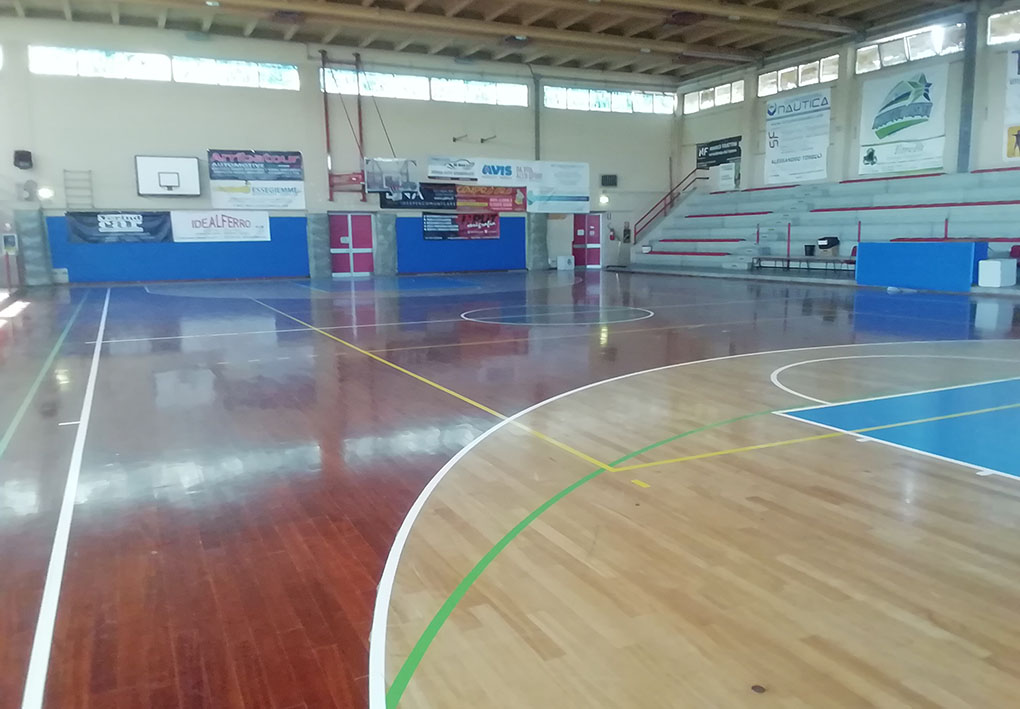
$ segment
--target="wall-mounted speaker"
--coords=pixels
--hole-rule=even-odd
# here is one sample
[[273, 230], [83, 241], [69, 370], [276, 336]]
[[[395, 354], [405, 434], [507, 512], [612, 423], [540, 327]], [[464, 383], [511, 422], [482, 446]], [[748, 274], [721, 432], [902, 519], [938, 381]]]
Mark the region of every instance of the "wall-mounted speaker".
[[618, 176], [615, 174], [601, 174], [601, 187], [617, 187], [618, 183]]
[[32, 151], [24, 150], [15, 150], [14, 153], [13, 163], [16, 168], [27, 170], [33, 167]]

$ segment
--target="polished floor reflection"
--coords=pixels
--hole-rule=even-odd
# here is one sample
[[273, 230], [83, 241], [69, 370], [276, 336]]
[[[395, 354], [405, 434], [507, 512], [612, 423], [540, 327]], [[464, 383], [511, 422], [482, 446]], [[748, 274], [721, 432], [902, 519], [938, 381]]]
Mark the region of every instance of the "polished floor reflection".
[[[507, 416], [589, 383], [668, 365], [753, 352], [879, 342], [994, 341], [1020, 338], [1019, 304], [1007, 298], [900, 294], [827, 287], [594, 272], [404, 277], [347, 282], [276, 281], [115, 287], [107, 288], [64, 288], [30, 292], [25, 307], [0, 324], [0, 707], [21, 705], [33, 649], [45, 659], [45, 706], [64, 708], [205, 707], [364, 707], [369, 697], [368, 641], [379, 579], [400, 524], [423, 488], [458, 451]], [[504, 531], [484, 530], [478, 540], [462, 528], [468, 542], [451, 551], [450, 568], [436, 574], [437, 587], [394, 586], [422, 600], [400, 608], [404, 629], [425, 623], [449, 590], [438, 588]], [[573, 466], [574, 452], [609, 461], [615, 450], [605, 435], [571, 436], [566, 413], [513, 434], [533, 439], [566, 424], [545, 459], [560, 471]], [[637, 392], [600, 403], [595, 411], [617, 428], [660, 434], [651, 397]], [[37, 633], [62, 505], [70, 521], [50, 643]], [[445, 685], [444, 670], [432, 668], [433, 678], [410, 688], [400, 706], [487, 706], [455, 695], [427, 695]], [[746, 390], [698, 389], [692, 385], [669, 399], [697, 423], [711, 401], [740, 399]], [[1012, 376], [1008, 362], [988, 365], [988, 378]], [[484, 461], [495, 472], [504, 468], [502, 453]], [[80, 471], [68, 498], [65, 487], [72, 470]], [[512, 524], [511, 506], [492, 517]], [[890, 375], [895, 381], [912, 375], [907, 367]], [[95, 359], [100, 323], [106, 328]], [[453, 646], [437, 656], [456, 658]]]

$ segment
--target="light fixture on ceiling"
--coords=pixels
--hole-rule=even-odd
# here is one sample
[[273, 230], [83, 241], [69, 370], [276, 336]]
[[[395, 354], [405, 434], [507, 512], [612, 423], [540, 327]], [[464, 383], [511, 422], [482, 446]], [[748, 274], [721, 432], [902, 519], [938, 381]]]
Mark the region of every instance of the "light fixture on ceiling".
[[53, 198], [55, 194], [54, 190], [50, 187], [42, 186], [44, 187], [39, 187], [36, 194], [39, 200], [48, 200]]
[[213, 7], [219, 7], [221, 3], [217, 0], [205, 0], [205, 4], [208, 6]]
[[650, 49], [646, 47], [642, 47], [639, 51], [644, 54], [648, 54], [652, 52]]
[[721, 47], [719, 52], [708, 49], [685, 49], [680, 56], [694, 58], [736, 63], [746, 63], [749, 59], [725, 52]]

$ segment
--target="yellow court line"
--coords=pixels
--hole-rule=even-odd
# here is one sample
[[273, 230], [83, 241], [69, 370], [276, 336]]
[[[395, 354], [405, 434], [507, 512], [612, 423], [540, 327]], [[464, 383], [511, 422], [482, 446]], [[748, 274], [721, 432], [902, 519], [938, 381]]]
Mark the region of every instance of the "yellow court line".
[[[517, 342], [531, 342], [575, 338], [590, 338], [594, 335], [590, 332], [536, 337], [523, 337], [463, 342], [442, 343], [401, 347], [373, 349], [369, 352], [380, 353], [396, 352], [453, 347], [476, 346]], [[768, 321], [790, 319], [777, 317], [778, 318], [759, 318], [755, 320], [747, 320], [712, 323], [698, 323], [642, 328], [632, 328], [620, 330], [610, 330], [609, 335], [618, 335], [635, 333], [656, 332], [667, 330], [678, 330], [755, 323]]]
[[252, 297], [253, 301], [349, 348], [372, 359], [485, 412], [497, 418], [504, 420], [542, 440], [551, 444], [597, 467], [613, 472], [613, 467], [547, 435], [518, 422], [487, 406], [423, 376], [415, 373], [369, 351], [359, 347], [326, 331]]
[[650, 488], [649, 484], [643, 481], [636, 479], [634, 479], [630, 481], [636, 485], [643, 488]]
[[[975, 415], [1020, 407], [1019, 403], [976, 410], [895, 423], [844, 431], [840, 431], [799, 438], [691, 455], [659, 461], [615, 468], [612, 472], [620, 472], [703, 459], [720, 456], [814, 441], [848, 435], [852, 435], [893, 428]], [[807, 420], [803, 423], [812, 423]]]

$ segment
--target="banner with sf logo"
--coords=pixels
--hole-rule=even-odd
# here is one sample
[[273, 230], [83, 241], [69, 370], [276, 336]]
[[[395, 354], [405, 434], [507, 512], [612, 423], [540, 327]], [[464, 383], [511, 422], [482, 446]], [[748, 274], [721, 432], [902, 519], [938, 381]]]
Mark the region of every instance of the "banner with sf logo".
[[830, 139], [831, 91], [827, 88], [808, 93], [803, 93], [788, 97], [771, 99], [766, 105], [765, 183], [769, 185], [795, 183], [812, 180], [823, 180], [827, 178], [827, 156]]

